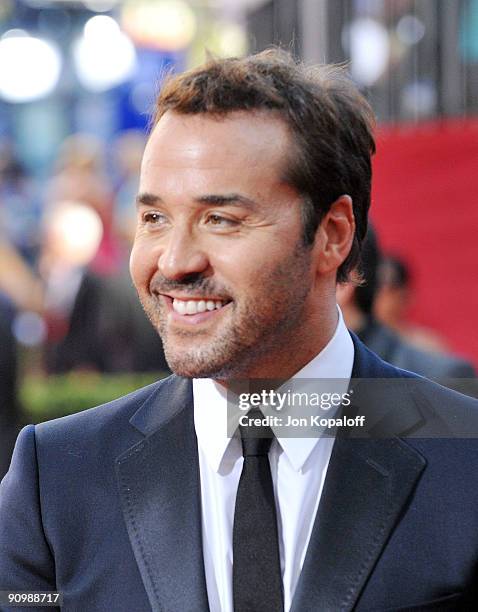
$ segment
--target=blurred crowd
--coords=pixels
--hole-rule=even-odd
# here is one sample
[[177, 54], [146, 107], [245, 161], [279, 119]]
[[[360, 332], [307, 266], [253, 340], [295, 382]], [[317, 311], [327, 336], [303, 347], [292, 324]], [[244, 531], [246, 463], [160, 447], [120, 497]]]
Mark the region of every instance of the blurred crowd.
[[35, 181], [23, 167], [8, 142], [0, 145], [0, 472], [8, 459], [20, 419], [16, 389], [18, 384], [18, 349], [32, 350], [40, 357], [33, 362], [40, 373], [49, 374], [83, 370], [101, 372], [168, 372], [160, 339], [144, 316], [128, 274], [128, 258], [135, 227], [134, 201], [145, 137], [140, 131], [129, 131], [119, 136], [108, 153], [95, 137], [80, 134], [72, 135], [63, 142], [49, 177], [44, 181]]
[[[127, 274], [127, 262], [135, 225], [134, 202], [144, 141], [143, 133], [134, 131], [122, 134], [112, 146], [109, 160], [100, 141], [89, 135], [78, 134], [70, 136], [63, 142], [50, 176], [39, 189], [27, 174], [9, 147], [4, 146], [0, 171], [0, 290], [5, 307], [13, 320], [13, 332], [21, 343], [28, 345], [40, 345], [44, 351], [43, 366], [47, 372], [54, 373], [81, 368], [105, 372], [162, 370], [165, 366], [160, 342], [144, 319]], [[141, 338], [144, 342], [140, 344], [132, 339]]]

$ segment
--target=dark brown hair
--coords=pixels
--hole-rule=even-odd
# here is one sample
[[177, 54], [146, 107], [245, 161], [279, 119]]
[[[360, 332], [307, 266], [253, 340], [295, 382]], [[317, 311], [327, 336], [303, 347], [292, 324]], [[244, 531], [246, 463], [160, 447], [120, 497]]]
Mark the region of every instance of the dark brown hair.
[[343, 194], [351, 195], [356, 225], [355, 237], [350, 253], [338, 270], [337, 281], [342, 283], [359, 261], [361, 246], [367, 227], [367, 216], [370, 203], [371, 171], [371, 156], [376, 150], [373, 136], [374, 116], [370, 106], [348, 77], [343, 67], [330, 65], [310, 67], [295, 61], [289, 53], [278, 49], [270, 49], [261, 53], [243, 58], [210, 59], [202, 66], [166, 79], [157, 99], [154, 120], [154, 126], [167, 110], [188, 114], [208, 113], [219, 116], [236, 111], [268, 110], [277, 113], [287, 124], [295, 140], [296, 146], [289, 157], [284, 179], [303, 196], [304, 241], [307, 246], [313, 244], [318, 226], [334, 201]]

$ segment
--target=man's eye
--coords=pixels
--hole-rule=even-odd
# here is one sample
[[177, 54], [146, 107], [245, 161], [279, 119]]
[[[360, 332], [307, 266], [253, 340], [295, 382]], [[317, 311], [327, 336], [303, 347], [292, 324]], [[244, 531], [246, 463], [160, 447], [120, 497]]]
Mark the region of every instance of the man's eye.
[[207, 216], [206, 222], [210, 225], [220, 227], [229, 227], [237, 225], [238, 223], [236, 220], [230, 219], [217, 214], [212, 214]]
[[147, 212], [142, 215], [142, 217], [143, 223], [148, 224], [155, 225], [159, 225], [165, 223], [165, 216], [157, 212]]

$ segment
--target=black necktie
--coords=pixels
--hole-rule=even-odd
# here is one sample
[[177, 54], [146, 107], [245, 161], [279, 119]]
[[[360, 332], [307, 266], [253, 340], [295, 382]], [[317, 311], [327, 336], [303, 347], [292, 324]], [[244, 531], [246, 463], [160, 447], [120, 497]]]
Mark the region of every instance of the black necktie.
[[[269, 427], [240, 427], [244, 462], [236, 498], [233, 533], [233, 596], [235, 612], [284, 612], [283, 591], [278, 543], [278, 531], [273, 487], [268, 455], [273, 436]], [[248, 416], [262, 418], [262, 414], [257, 411], [257, 415], [251, 412]]]

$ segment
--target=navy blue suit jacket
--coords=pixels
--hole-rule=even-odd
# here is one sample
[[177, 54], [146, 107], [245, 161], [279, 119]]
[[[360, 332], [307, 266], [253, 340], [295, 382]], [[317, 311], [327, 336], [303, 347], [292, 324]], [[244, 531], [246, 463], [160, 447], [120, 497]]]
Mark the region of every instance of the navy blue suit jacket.
[[[192, 405], [191, 381], [173, 376], [109, 404], [21, 431], [10, 469], [0, 487], [0, 590], [60, 590], [64, 597], [64, 609], [69, 612], [116, 611], [207, 612], [208, 606], [202, 555], [199, 469]], [[358, 440], [340, 434], [335, 443], [315, 524], [292, 607], [293, 612], [416, 610], [463, 610], [478, 608], [476, 590], [478, 554], [478, 441], [474, 439], [430, 439], [418, 437], [403, 439], [402, 433], [425, 431], [424, 411], [436, 409], [438, 413], [467, 415], [476, 422], [476, 401], [426, 381], [418, 392], [409, 384], [399, 384], [393, 396], [378, 403], [389, 402], [391, 436]], [[414, 380], [413, 375], [387, 365], [355, 339], [354, 377]]]

